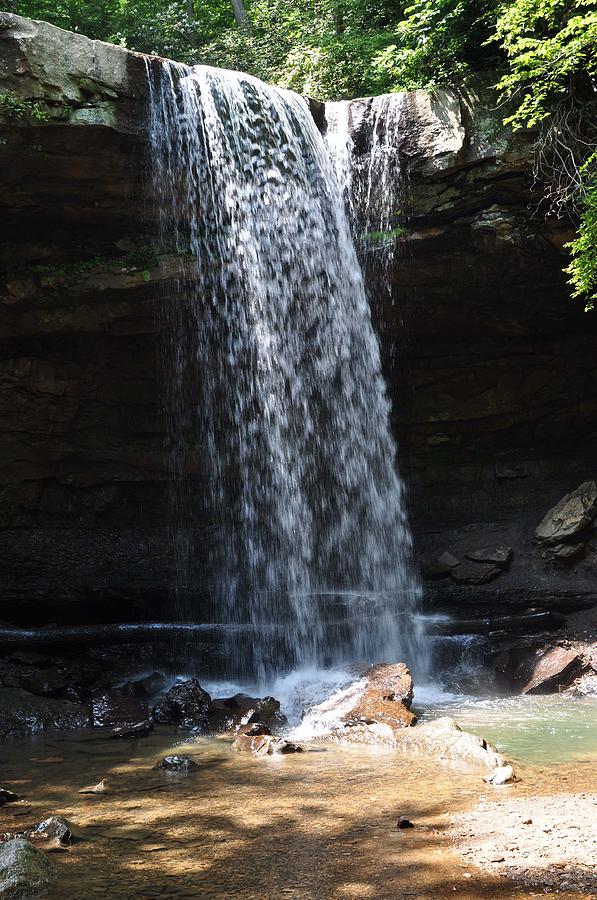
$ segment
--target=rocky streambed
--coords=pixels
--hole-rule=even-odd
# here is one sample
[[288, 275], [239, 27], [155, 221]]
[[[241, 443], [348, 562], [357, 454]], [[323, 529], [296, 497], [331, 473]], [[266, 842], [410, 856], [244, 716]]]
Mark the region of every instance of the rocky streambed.
[[[157, 687], [158, 700], [147, 699], [156, 689], [156, 675], [92, 696], [93, 727], [58, 732], [50, 730], [3, 743], [0, 753], [4, 793], [0, 791], [0, 889], [12, 879], [32, 877], [27, 897], [46, 887], [50, 898], [109, 894], [113, 897], [282, 897], [319, 898], [368, 897], [466, 898], [533, 897], [547, 888], [569, 898], [591, 895], [594, 876], [594, 824], [585, 812], [594, 808], [594, 765], [597, 747], [564, 762], [556, 757], [531, 763], [519, 755], [508, 778], [492, 778], [494, 765], [503, 772], [507, 761], [480, 735], [461, 730], [450, 717], [416, 723], [418, 708], [406, 665], [375, 665], [308, 711], [298, 728], [290, 730], [278, 700], [238, 694], [218, 699], [212, 684], [208, 693], [195, 678]], [[139, 707], [146, 709], [144, 721], [136, 722]]]

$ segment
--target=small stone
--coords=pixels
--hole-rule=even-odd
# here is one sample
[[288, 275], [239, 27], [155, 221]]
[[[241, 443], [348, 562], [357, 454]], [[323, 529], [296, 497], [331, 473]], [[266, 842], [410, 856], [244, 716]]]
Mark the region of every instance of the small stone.
[[73, 828], [70, 822], [62, 816], [54, 815], [40, 822], [34, 826], [33, 831], [35, 835], [44, 837], [50, 839], [56, 839], [60, 844], [65, 845], [70, 843], [74, 840]]
[[110, 736], [112, 738], [134, 738], [147, 736], [152, 728], [152, 723], [148, 720], [143, 720], [136, 723], [127, 724], [115, 727], [111, 729]]
[[460, 560], [447, 551], [438, 556], [437, 562], [442, 566], [446, 566], [450, 568], [453, 568], [460, 565]]
[[233, 750], [241, 752], [249, 752], [256, 756], [261, 756], [268, 755], [271, 751], [271, 745], [274, 739], [271, 735], [250, 735], [240, 734], [236, 739], [231, 746]]
[[269, 753], [270, 752], [285, 754], [300, 753], [307, 751], [303, 745], [290, 741], [284, 740], [280, 740], [271, 744]]
[[397, 821], [397, 829], [407, 829], [415, 827], [413, 823], [405, 816], [400, 816]]
[[272, 734], [271, 730], [264, 722], [251, 722], [240, 726], [238, 729], [238, 733], [253, 736], [268, 735]]
[[470, 551], [465, 554], [468, 559], [474, 562], [488, 563], [492, 563], [502, 568], [507, 566], [513, 554], [512, 548], [504, 545], [500, 545], [493, 547], [487, 547], [476, 550]]
[[19, 799], [18, 795], [8, 789], [4, 788], [0, 788], [0, 806], [9, 803], [13, 803]]
[[79, 790], [79, 793], [84, 794], [96, 794], [107, 793], [109, 792], [108, 783], [105, 778], [95, 785], [91, 786], [87, 786]]
[[489, 776], [484, 776], [483, 779], [486, 783], [496, 785], [502, 785], [512, 781], [517, 780], [512, 766], [510, 765], [498, 766]]
[[199, 768], [197, 764], [189, 757], [185, 755], [172, 755], [162, 758], [153, 768], [164, 770], [169, 772], [186, 773]]
[[502, 574], [502, 568], [492, 564], [465, 562], [453, 568], [450, 572], [450, 576], [452, 580], [459, 584], [464, 584], [479, 585], [493, 580]]

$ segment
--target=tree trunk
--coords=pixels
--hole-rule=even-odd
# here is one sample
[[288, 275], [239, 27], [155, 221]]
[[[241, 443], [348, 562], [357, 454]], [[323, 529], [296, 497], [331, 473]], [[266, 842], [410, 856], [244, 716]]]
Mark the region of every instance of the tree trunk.
[[243, 0], [231, 0], [236, 23], [241, 30], [248, 32], [250, 27]]

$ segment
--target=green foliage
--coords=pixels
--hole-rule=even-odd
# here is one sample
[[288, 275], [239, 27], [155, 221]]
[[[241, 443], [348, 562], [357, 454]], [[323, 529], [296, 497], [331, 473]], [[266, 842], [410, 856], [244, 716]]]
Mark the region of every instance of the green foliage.
[[[597, 258], [597, 184], [594, 165], [597, 148], [597, 0], [378, 0], [373, 4], [360, 0], [245, 0], [249, 29], [236, 26], [231, 0], [77, 0], [8, 0], [10, 11], [51, 22], [62, 27], [141, 51], [168, 56], [189, 63], [201, 63], [246, 71], [265, 80], [325, 100], [450, 84], [476, 72], [495, 71], [499, 93], [509, 107], [507, 122], [517, 129], [534, 128], [538, 130], [535, 179], [543, 188], [545, 210], [580, 223], [577, 239], [570, 245], [572, 260], [567, 270], [575, 296], [584, 296], [588, 306], [594, 302]], [[0, 114], [25, 121], [44, 121], [47, 114], [39, 104], [0, 94]], [[140, 261], [139, 268], [148, 272], [152, 265]]]
[[494, 39], [499, 41], [508, 61], [508, 68], [498, 85], [503, 97], [516, 101], [515, 110], [506, 121], [516, 128], [539, 127], [536, 155], [536, 177], [543, 184], [548, 211], [579, 217], [578, 237], [567, 246], [573, 257], [568, 269], [574, 297], [584, 297], [587, 310], [594, 307], [597, 288], [597, 16], [597, 0], [512, 0], [502, 6]]
[[369, 243], [375, 245], [385, 245], [390, 243], [398, 237], [402, 237], [407, 233], [403, 226], [397, 226], [391, 229], [382, 231], [372, 231], [368, 232], [364, 235], [364, 239]]
[[503, 94], [517, 99], [519, 107], [507, 121], [517, 128], [535, 126], [550, 116], [555, 106], [571, 91], [579, 95], [579, 101], [590, 100], [594, 87], [593, 80], [597, 74], [597, 0], [515, 0], [503, 6], [497, 24], [495, 35], [508, 59], [509, 67], [497, 86]]
[[592, 311], [597, 305], [597, 154], [593, 154], [583, 168], [585, 188], [580, 225], [577, 238], [568, 245], [572, 255], [572, 261], [565, 271], [571, 276], [569, 282], [573, 289], [572, 296], [583, 299], [585, 303], [585, 311]]
[[11, 91], [0, 92], [0, 116], [6, 119], [24, 123], [24, 124], [35, 123], [42, 123], [47, 121], [49, 117], [48, 113], [40, 103], [26, 99]]
[[490, 36], [495, 13], [495, 3], [491, 0], [414, 0], [404, 11], [404, 15], [394, 28], [394, 41], [375, 57], [373, 64], [377, 72], [384, 73], [393, 90], [408, 90], [435, 85], [447, 85], [471, 71], [481, 71], [495, 67], [498, 61], [496, 50], [482, 49]]

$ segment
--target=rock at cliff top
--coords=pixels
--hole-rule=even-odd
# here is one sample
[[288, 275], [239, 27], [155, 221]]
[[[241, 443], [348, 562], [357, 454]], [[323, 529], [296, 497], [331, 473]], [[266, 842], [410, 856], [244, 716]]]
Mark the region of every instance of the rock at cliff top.
[[581, 532], [591, 524], [597, 512], [597, 485], [595, 481], [586, 481], [566, 496], [547, 513], [535, 530], [535, 537], [540, 543], [557, 544], [566, 539]]
[[48, 889], [54, 874], [54, 867], [45, 854], [26, 840], [18, 838], [0, 844], [0, 897], [10, 900], [18, 898], [31, 898], [42, 896]]
[[554, 647], [555, 648], [537, 654], [529, 679], [521, 690], [521, 694], [538, 693], [552, 693], [563, 687], [570, 685], [574, 678], [579, 674], [584, 664], [582, 658], [578, 652], [572, 648]]
[[119, 46], [90, 39], [80, 34], [69, 32], [45, 22], [28, 19], [3, 11], [0, 15], [0, 38], [3, 67], [0, 73], [0, 81], [4, 90], [13, 90], [25, 98], [34, 97], [50, 104], [76, 106], [69, 116], [72, 124], [99, 124], [119, 128], [118, 102], [124, 97], [134, 101], [145, 88], [144, 83], [145, 63], [142, 55], [130, 52]]

